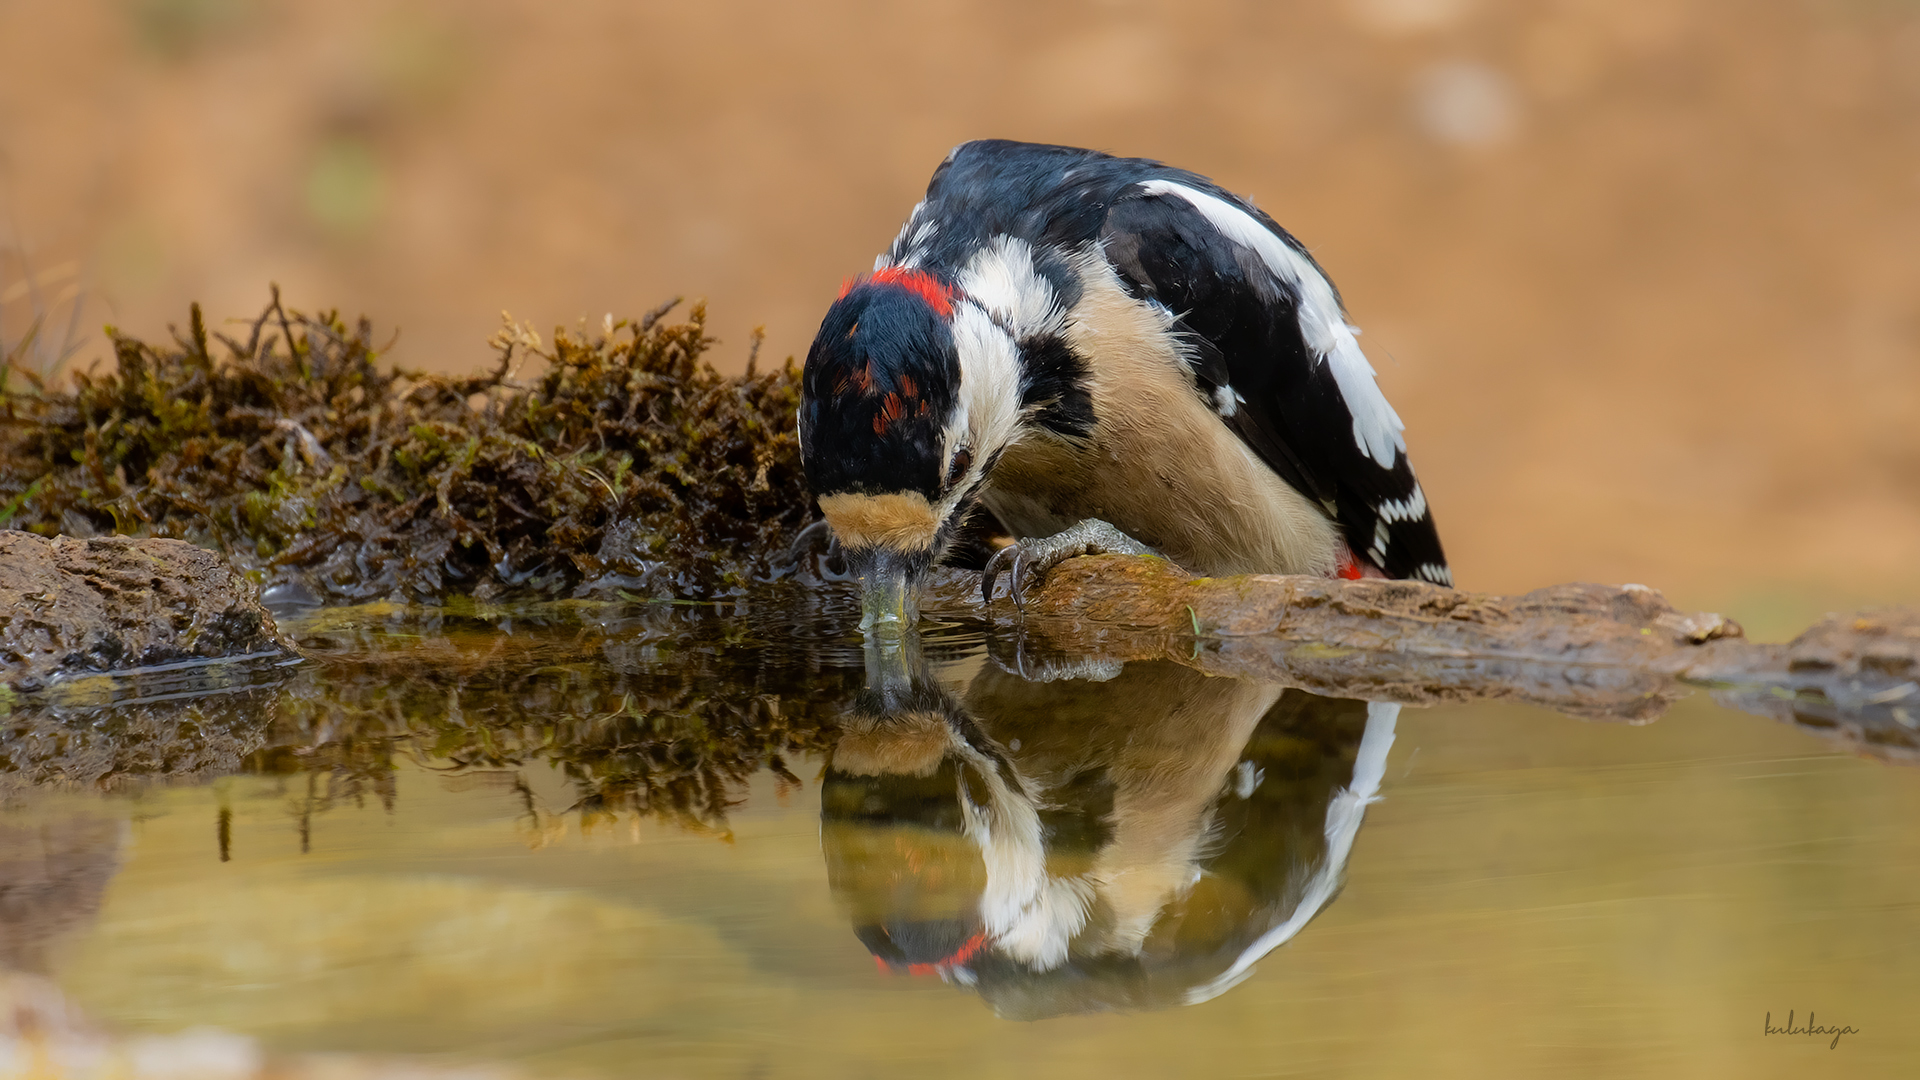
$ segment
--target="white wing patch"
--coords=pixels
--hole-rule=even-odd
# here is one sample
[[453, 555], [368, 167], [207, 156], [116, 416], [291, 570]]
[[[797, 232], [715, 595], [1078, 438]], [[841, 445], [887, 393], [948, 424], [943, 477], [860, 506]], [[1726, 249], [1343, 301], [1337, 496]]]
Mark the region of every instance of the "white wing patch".
[[1031, 245], [1022, 239], [1000, 234], [974, 255], [956, 277], [960, 289], [981, 305], [1019, 339], [1061, 333], [1067, 316], [1053, 286], [1036, 268]]
[[1412, 494], [1403, 500], [1391, 500], [1381, 503], [1377, 509], [1381, 517], [1387, 521], [1416, 521], [1425, 516], [1428, 509], [1423, 489], [1416, 483]]
[[1356, 330], [1346, 323], [1330, 283], [1309, 261], [1243, 209], [1218, 197], [1166, 179], [1142, 182], [1139, 187], [1149, 195], [1176, 195], [1194, 206], [1221, 234], [1255, 252], [1275, 275], [1295, 290], [1299, 297], [1298, 319], [1304, 341], [1322, 361], [1330, 364], [1337, 385], [1352, 416], [1354, 440], [1359, 449], [1383, 468], [1392, 469], [1397, 454], [1404, 452], [1403, 424], [1377, 386], [1374, 371], [1355, 339]]
[[960, 375], [956, 407], [943, 433], [945, 460], [962, 446], [971, 447], [973, 462], [967, 474], [937, 507], [943, 521], [990, 463], [992, 454], [1013, 438], [1020, 416], [1018, 348], [1012, 336], [979, 303], [964, 298], [954, 305], [952, 330]]
[[1238, 403], [1244, 400], [1231, 386], [1223, 385], [1215, 389], [1213, 396], [1213, 402], [1216, 413], [1224, 418], [1231, 418], [1237, 411]]
[[1326, 843], [1324, 859], [1306, 883], [1301, 899], [1286, 921], [1272, 928], [1244, 949], [1228, 969], [1211, 981], [1188, 990], [1184, 999], [1189, 1006], [1211, 1000], [1245, 980], [1259, 960], [1297, 935], [1314, 916], [1337, 896], [1351, 851], [1367, 806], [1380, 800], [1379, 788], [1394, 739], [1400, 704], [1369, 703], [1367, 721], [1356, 756], [1350, 783], [1333, 797], [1327, 809], [1324, 827]]

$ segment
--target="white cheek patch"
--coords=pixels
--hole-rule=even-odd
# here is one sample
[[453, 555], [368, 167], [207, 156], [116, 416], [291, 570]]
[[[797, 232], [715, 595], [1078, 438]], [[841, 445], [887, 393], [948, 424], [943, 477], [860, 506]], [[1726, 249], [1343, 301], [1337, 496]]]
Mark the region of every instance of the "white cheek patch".
[[1031, 247], [1026, 241], [1001, 234], [970, 259], [956, 279], [959, 287], [1020, 339], [1059, 333], [1064, 324], [1066, 316], [1052, 283], [1038, 272]]
[[958, 500], [974, 483], [997, 451], [1012, 439], [1019, 420], [1020, 370], [1017, 345], [1011, 335], [977, 303], [965, 298], [956, 303], [951, 324], [960, 374], [956, 408], [943, 433], [946, 460], [963, 445], [971, 449], [973, 461], [965, 475], [940, 504], [943, 515], [950, 513]]
[[1172, 181], [1154, 179], [1138, 186], [1149, 195], [1176, 195], [1191, 204], [1223, 235], [1255, 252], [1276, 276], [1295, 289], [1299, 297], [1298, 320], [1304, 341], [1322, 361], [1330, 364], [1335, 381], [1351, 414], [1356, 446], [1384, 468], [1393, 468], [1397, 452], [1404, 452], [1403, 424], [1376, 385], [1374, 371], [1357, 343], [1354, 329], [1345, 322], [1331, 285], [1312, 263], [1245, 210], [1221, 198]]
[[988, 795], [986, 804], [975, 804], [963, 782], [959, 785], [960, 805], [967, 836], [980, 850], [987, 878], [978, 906], [985, 930], [997, 948], [1036, 971], [1049, 971], [1066, 962], [1071, 941], [1086, 927], [1094, 895], [1093, 885], [1082, 877], [1055, 877], [1047, 871], [1044, 833], [1033, 799], [1001, 776], [994, 762], [963, 744], [954, 747], [974, 768]]

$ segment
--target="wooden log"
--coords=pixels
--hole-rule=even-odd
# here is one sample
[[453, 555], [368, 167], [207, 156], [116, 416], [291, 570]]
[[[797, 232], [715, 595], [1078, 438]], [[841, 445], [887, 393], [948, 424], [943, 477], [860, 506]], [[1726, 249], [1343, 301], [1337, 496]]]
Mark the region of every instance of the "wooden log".
[[1920, 612], [1898, 610], [1830, 618], [1787, 645], [1754, 643], [1734, 622], [1716, 614], [1678, 612], [1657, 591], [1643, 586], [1559, 585], [1512, 597], [1467, 592], [1421, 582], [1282, 576], [1195, 578], [1164, 560], [1100, 555], [1059, 565], [1019, 612], [1004, 598], [987, 609], [960, 585], [978, 578], [960, 574], [942, 584], [934, 610], [960, 608], [1025, 628], [1002, 661], [1038, 671], [1048, 664], [1169, 658], [1212, 674], [1280, 683], [1327, 695], [1418, 705], [1509, 698], [1588, 718], [1648, 722], [1695, 688], [1708, 687], [1724, 704], [1799, 724], [1879, 756], [1920, 761]]

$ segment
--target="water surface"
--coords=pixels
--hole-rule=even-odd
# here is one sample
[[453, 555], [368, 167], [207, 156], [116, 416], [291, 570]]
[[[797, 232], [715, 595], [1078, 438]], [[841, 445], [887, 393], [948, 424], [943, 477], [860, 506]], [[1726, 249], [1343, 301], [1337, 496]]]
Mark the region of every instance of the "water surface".
[[[1216, 678], [1171, 661], [1119, 663], [1062, 657], [1010, 664], [1006, 627], [940, 626], [915, 650], [868, 648], [831, 602], [804, 608], [583, 607], [419, 612], [364, 608], [309, 617], [296, 628], [316, 657], [282, 685], [237, 686], [210, 697], [71, 700], [54, 714], [13, 716], [5, 748], [15, 768], [0, 821], [0, 964], [49, 979], [75, 1008], [119, 1039], [215, 1028], [277, 1061], [484, 1066], [511, 1076], [1199, 1075], [1899, 1076], [1920, 1060], [1920, 772], [1844, 755], [1790, 727], [1689, 698], [1651, 725], [1589, 723], [1510, 704], [1404, 709]], [[1762, 1034], [1789, 1012], [1859, 1029], [1839, 1039]]]

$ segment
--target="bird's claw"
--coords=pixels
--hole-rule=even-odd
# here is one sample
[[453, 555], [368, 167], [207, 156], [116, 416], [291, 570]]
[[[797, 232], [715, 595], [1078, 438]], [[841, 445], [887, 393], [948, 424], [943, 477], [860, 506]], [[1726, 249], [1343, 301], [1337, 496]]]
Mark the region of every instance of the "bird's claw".
[[1037, 649], [1024, 632], [1017, 631], [1011, 635], [994, 637], [989, 644], [988, 659], [1000, 669], [1027, 682], [1046, 683], [1064, 680], [1095, 682], [1108, 682], [1122, 673], [1125, 663], [1111, 657], [1094, 657], [1071, 654], [1059, 654], [1046, 649]]
[[984, 603], [991, 605], [996, 581], [1001, 573], [1010, 571], [1012, 575], [1009, 591], [1017, 610], [1023, 607], [1023, 592], [1020, 586], [1020, 577], [1025, 567], [1021, 555], [1021, 544], [1016, 541], [994, 553], [982, 570], [982, 595]]
[[1061, 562], [1081, 555], [1102, 554], [1157, 555], [1155, 551], [1105, 522], [1097, 519], [1087, 519], [1051, 537], [1019, 540], [997, 551], [989, 560], [982, 572], [982, 596], [986, 604], [991, 605], [996, 581], [1001, 573], [1009, 574], [1008, 594], [1017, 610], [1024, 611], [1024, 592], [1028, 569], [1034, 569], [1040, 578]]

